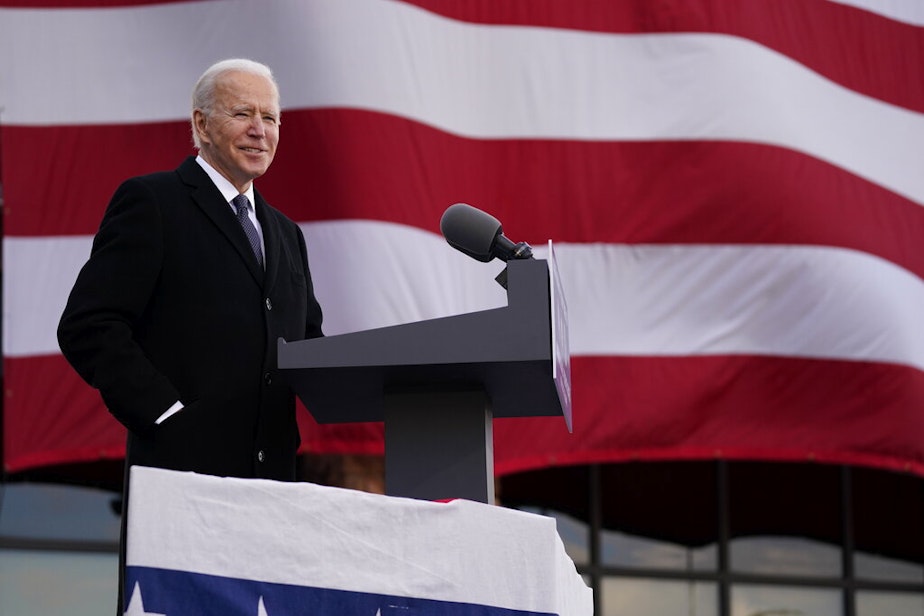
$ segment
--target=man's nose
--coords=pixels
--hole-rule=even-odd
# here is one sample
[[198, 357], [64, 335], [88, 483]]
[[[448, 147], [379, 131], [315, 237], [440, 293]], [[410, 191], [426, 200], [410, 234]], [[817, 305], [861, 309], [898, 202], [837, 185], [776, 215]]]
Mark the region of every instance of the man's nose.
[[263, 137], [266, 131], [262, 117], [256, 116], [250, 120], [249, 133], [254, 136]]

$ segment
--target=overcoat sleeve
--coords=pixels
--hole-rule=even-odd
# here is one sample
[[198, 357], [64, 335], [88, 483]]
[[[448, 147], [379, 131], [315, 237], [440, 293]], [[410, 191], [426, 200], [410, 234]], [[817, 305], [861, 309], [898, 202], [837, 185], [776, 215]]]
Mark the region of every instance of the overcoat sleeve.
[[300, 253], [307, 285], [307, 291], [306, 295], [307, 305], [307, 316], [306, 320], [304, 338], [307, 339], [323, 337], [322, 324], [322, 310], [315, 296], [307, 251], [306, 242], [302, 231], [296, 226], [299, 249]]
[[110, 412], [131, 431], [141, 434], [153, 428], [155, 420], [179, 398], [177, 390], [152, 364], [134, 339], [133, 327], [150, 302], [163, 259], [163, 223], [155, 195], [148, 185], [136, 180], [129, 180], [118, 188], [107, 209], [93, 244], [90, 258], [81, 270], [70, 294], [58, 328], [58, 341], [64, 355], [84, 380], [99, 390]]

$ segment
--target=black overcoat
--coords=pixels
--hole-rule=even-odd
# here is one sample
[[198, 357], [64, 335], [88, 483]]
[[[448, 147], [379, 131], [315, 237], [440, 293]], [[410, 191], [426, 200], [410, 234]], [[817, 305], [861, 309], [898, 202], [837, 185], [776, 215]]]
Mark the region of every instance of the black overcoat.
[[[290, 341], [320, 336], [322, 313], [314, 294], [304, 237], [298, 226], [255, 194], [256, 208], [265, 241], [265, 272], [259, 265], [227, 201], [192, 156], [175, 170], [129, 179], [114, 194], [95, 237], [90, 258], [80, 272], [59, 325], [58, 338], [65, 357], [88, 383], [99, 390], [110, 413], [128, 429], [127, 463], [227, 476], [293, 479], [299, 439], [293, 394], [276, 374], [276, 344], [279, 337]], [[154, 421], [178, 399], [186, 408], [157, 426]]]

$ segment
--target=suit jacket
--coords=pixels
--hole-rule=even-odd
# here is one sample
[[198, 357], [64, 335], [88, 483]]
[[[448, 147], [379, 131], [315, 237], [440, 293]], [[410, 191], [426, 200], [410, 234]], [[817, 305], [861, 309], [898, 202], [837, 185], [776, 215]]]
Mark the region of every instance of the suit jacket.
[[[109, 411], [128, 429], [127, 463], [227, 476], [293, 479], [298, 439], [293, 392], [276, 376], [276, 339], [294, 340], [321, 336], [322, 312], [314, 295], [304, 238], [298, 226], [254, 193], [265, 244], [265, 272], [260, 266], [228, 203], [193, 157], [174, 170], [131, 179], [120, 185], [110, 202], [93, 243], [91, 256], [77, 278], [58, 328], [58, 340], [65, 357], [88, 383], [99, 390]], [[157, 426], [154, 421], [179, 399], [186, 407]]]

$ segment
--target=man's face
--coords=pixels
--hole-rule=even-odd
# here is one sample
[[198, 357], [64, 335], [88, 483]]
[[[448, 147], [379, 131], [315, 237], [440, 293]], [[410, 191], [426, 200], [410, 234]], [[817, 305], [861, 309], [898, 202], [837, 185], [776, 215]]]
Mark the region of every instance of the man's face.
[[195, 125], [201, 142], [200, 154], [241, 192], [246, 191], [252, 181], [267, 171], [274, 157], [279, 138], [280, 113], [277, 93], [271, 82], [262, 76], [240, 71], [232, 71], [221, 76], [217, 85], [215, 106], [207, 117], [200, 109], [194, 110]]

